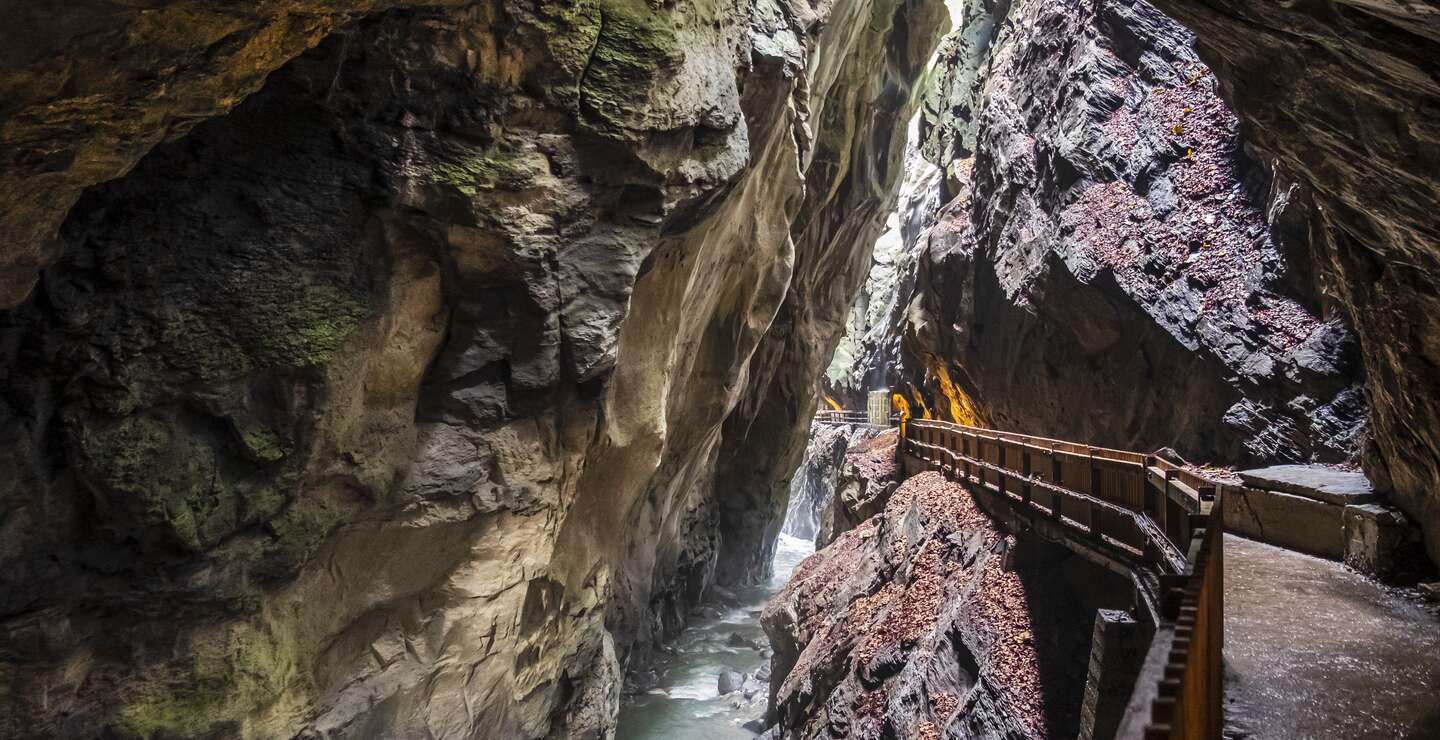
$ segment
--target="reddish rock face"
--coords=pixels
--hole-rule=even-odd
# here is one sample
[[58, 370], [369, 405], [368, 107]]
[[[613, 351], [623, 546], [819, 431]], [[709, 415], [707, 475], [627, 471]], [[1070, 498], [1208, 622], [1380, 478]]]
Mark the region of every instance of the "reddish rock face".
[[1440, 51], [1440, 25], [1432, 3], [1355, 0], [1325, 0], [1303, 3], [1255, 3], [1237, 0], [1157, 0], [1155, 4], [1194, 30], [1199, 56], [1214, 69], [1226, 97], [1241, 119], [1248, 142], [1278, 172], [1277, 183], [1307, 207], [1301, 226], [1311, 238], [1314, 267], [1333, 297], [1353, 318], [1364, 360], [1373, 433], [1366, 460], [1366, 474], [1425, 527], [1430, 557], [1440, 563], [1440, 420], [1440, 221], [1434, 217], [1440, 194], [1440, 91], [1435, 82]]
[[1138, 0], [1080, 4], [1055, 0], [1024, 0], [998, 6], [971, 3], [940, 51], [939, 75], [922, 112], [920, 151], [946, 174], [931, 185], [940, 197], [914, 197], [906, 223], [905, 288], [853, 379], [876, 369], [895, 368], [890, 385], [923, 389], [927, 411], [944, 418], [1128, 448], [1172, 447], [1190, 457], [1229, 463], [1282, 460], [1342, 461], [1358, 456], [1365, 415], [1358, 348], [1344, 309], [1329, 297], [1317, 273], [1303, 196], [1280, 187], [1246, 151], [1237, 120], [1221, 99], [1214, 75], [1196, 55], [1186, 28]]
[[1010, 16], [1031, 21], [1002, 32], [989, 51], [988, 76], [972, 90], [979, 106], [973, 117], [941, 117], [931, 135], [941, 151], [959, 151], [965, 131], [974, 131], [974, 161], [966, 204], [943, 213], [921, 267], [928, 285], [920, 291], [934, 319], [933, 335], [916, 334], [912, 351], [918, 360], [926, 351], [959, 365], [961, 378], [993, 423], [1119, 446], [1170, 447], [1210, 460], [1346, 459], [1355, 455], [1363, 417], [1354, 342], [1343, 316], [1322, 296], [1304, 237], [1285, 231], [1286, 201], [1270, 202], [1255, 186], [1264, 176], [1243, 151], [1236, 120], [1219, 97], [1213, 76], [1194, 54], [1186, 30], [1142, 2], [1102, 2], [1092, 14], [1069, 5], [1038, 0], [1014, 4]]
[[1047, 545], [1005, 534], [976, 506], [967, 491], [932, 471], [908, 479], [883, 502], [883, 510], [837, 538], [795, 570], [790, 584], [767, 605], [761, 620], [776, 652], [772, 661], [771, 716], [785, 738], [1059, 737], [1076, 735], [1096, 590], [1078, 590], [1066, 576], [1077, 572], [1070, 556]]
[[889, 497], [900, 483], [901, 473], [897, 459], [898, 430], [891, 429], [872, 437], [853, 442], [832, 472], [835, 477], [834, 495], [827, 501], [821, 520], [821, 528], [816, 540], [817, 547], [824, 547], [839, 535], [854, 528], [882, 510]]
[[946, 62], [922, 124], [926, 156], [948, 169], [944, 209], [928, 206], [933, 231], [916, 241], [906, 279], [919, 285], [897, 301], [889, 319], [896, 341], [878, 341], [871, 368], [908, 362], [908, 376], [945, 408], [942, 373], [992, 422], [1126, 446], [1170, 446], [1192, 455], [1235, 463], [1350, 459], [1363, 453], [1367, 476], [1426, 529], [1431, 558], [1440, 561], [1439, 426], [1440, 249], [1434, 209], [1440, 196], [1435, 59], [1440, 58], [1440, 27], [1425, 4], [1339, 0], [1285, 4], [1224, 0], [1161, 0], [1149, 3], [1111, 0], [1093, 5], [1030, 0], [993, 8], [973, 3], [945, 48]]

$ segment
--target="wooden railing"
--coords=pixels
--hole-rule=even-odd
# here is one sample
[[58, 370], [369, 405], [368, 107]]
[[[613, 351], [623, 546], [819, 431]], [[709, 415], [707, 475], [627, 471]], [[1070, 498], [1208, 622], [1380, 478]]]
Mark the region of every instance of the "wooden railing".
[[[814, 421], [824, 424], [870, 424], [869, 414], [864, 411], [846, 411], [825, 409], [816, 412]], [[899, 418], [892, 414], [888, 423], [894, 423]]]
[[1207, 526], [1196, 538], [1188, 560], [1193, 564], [1189, 572], [1172, 580], [1166, 591], [1168, 599], [1164, 606], [1164, 621], [1157, 632], [1131, 701], [1126, 722], [1119, 737], [1163, 740], [1220, 739], [1223, 725], [1223, 535], [1221, 526]]
[[818, 411], [815, 416], [815, 420], [820, 423], [841, 424], [864, 423], [868, 421], [867, 413], [863, 411], [847, 411], [826, 409]]
[[1111, 449], [1052, 439], [976, 428], [941, 421], [912, 419], [902, 422], [903, 452], [922, 464], [998, 496], [1019, 511], [1060, 528], [1094, 548], [1150, 573], [1159, 584], [1156, 634], [1118, 737], [1150, 740], [1220, 738], [1221, 719], [1221, 647], [1223, 643], [1223, 549], [1216, 502], [1222, 486], [1155, 455]]

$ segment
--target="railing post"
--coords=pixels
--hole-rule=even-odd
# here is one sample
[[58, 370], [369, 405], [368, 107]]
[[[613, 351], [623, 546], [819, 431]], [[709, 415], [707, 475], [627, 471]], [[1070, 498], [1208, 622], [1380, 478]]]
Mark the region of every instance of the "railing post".
[[1028, 507], [1030, 503], [1032, 494], [1032, 488], [1030, 483], [1031, 475], [1031, 460], [1030, 447], [1027, 442], [1021, 449], [1023, 481], [1021, 491], [1022, 502]]
[[[1051, 483], [1057, 486], [1063, 485], [1063, 467], [1058, 457], [1055, 444], [1051, 442], [1049, 453], [1051, 465]], [[1061, 517], [1062, 503], [1062, 495], [1057, 491], [1052, 490], [1050, 494], [1052, 505], [1051, 516], [1058, 521]]]
[[[1155, 515], [1155, 521], [1162, 532], [1168, 537], [1172, 536], [1169, 519], [1171, 481], [1174, 472], [1167, 467], [1164, 471], [1163, 484], [1159, 497], [1159, 508]], [[1171, 538], [1181, 544], [1183, 550], [1185, 540], [1178, 538]]]
[[952, 473], [954, 478], [962, 478], [963, 459], [961, 456], [961, 447], [963, 443], [962, 431], [957, 430], [953, 430], [950, 436], [950, 450], [952, 453]]
[[[1111, 497], [1104, 495], [1102, 485], [1102, 476], [1096, 460], [1095, 448], [1088, 448], [1090, 488], [1090, 495], [1095, 498], [1111, 501]], [[1092, 535], [1097, 536], [1101, 533], [1100, 526], [1100, 507], [1092, 500], [1088, 507], [1088, 522]]]
[[963, 460], [962, 461], [965, 483], [971, 482], [971, 466], [969, 458], [973, 457], [970, 440], [972, 435], [968, 432], [962, 432], [961, 440]]
[[1142, 513], [1149, 515], [1155, 521], [1154, 513], [1155, 487], [1151, 482], [1151, 469], [1154, 465], [1154, 455], [1146, 455], [1142, 462], [1142, 473], [1144, 485], [1142, 489]]
[[997, 453], [997, 486], [1002, 496], [1006, 494], [1006, 487], [1007, 477], [1005, 473], [1006, 467], [1006, 448], [1004, 444], [997, 435], [996, 441]]

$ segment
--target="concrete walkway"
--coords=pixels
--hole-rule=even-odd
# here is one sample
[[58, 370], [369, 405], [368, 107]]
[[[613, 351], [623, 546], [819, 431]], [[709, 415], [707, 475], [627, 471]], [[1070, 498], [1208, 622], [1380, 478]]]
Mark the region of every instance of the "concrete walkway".
[[1413, 740], [1440, 738], [1440, 618], [1425, 604], [1392, 592], [1336, 563], [1229, 535], [1225, 551], [1226, 737], [1267, 739], [1320, 738], [1385, 738]]

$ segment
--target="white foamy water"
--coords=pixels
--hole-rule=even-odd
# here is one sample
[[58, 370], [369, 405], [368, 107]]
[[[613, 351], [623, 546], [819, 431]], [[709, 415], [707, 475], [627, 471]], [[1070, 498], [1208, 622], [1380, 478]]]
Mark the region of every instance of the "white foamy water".
[[814, 544], [812, 540], [792, 536], [782, 532], [778, 536], [773, 564], [774, 571], [771, 581], [771, 587], [773, 591], [777, 591], [787, 584], [794, 570], [805, 558], [814, 553]]
[[656, 667], [664, 674], [660, 685], [644, 695], [627, 698], [621, 709], [617, 734], [618, 740], [702, 740], [755, 737], [740, 725], [763, 714], [764, 699], [745, 707], [735, 707], [738, 694], [718, 695], [718, 677], [722, 671], [736, 671], [753, 675], [769, 660], [753, 648], [729, 645], [732, 634], [762, 646], [769, 644], [759, 624], [759, 615], [769, 597], [785, 586], [796, 566], [813, 552], [812, 541], [781, 533], [777, 539], [772, 577], [766, 584], [737, 590], [740, 605], [725, 609], [717, 618], [695, 619], [675, 643], [676, 655], [664, 657]]

